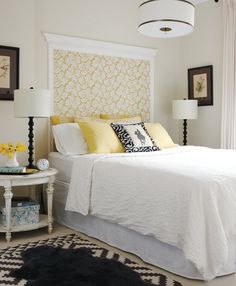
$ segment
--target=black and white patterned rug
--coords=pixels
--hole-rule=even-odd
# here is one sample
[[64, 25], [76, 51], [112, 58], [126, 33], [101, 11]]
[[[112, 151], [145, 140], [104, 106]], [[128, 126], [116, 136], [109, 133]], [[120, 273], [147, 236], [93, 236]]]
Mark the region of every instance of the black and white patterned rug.
[[121, 262], [135, 271], [140, 274], [143, 280], [150, 282], [158, 286], [183, 286], [182, 284], [176, 281], [170, 279], [164, 275], [156, 272], [149, 268], [139, 264], [125, 257], [98, 245], [86, 239], [82, 238], [76, 234], [69, 234], [71, 235], [62, 236], [25, 244], [21, 244], [13, 247], [9, 247], [4, 249], [0, 249], [0, 285], [11, 285], [24, 286], [27, 282], [24, 280], [20, 280], [9, 276], [10, 271], [14, 269], [20, 268], [23, 263], [21, 259], [21, 252], [27, 249], [37, 247], [37, 246], [48, 245], [56, 247], [60, 247], [66, 249], [70, 248], [74, 249], [83, 247], [91, 249], [94, 256], [99, 257], [111, 259], [111, 258]]

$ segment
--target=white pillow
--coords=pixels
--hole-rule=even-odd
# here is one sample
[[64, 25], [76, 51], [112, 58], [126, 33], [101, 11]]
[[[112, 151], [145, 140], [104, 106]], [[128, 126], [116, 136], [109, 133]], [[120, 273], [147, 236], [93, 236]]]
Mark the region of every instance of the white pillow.
[[60, 124], [52, 126], [52, 129], [56, 147], [57, 151], [64, 155], [72, 155], [87, 154], [87, 144], [85, 140], [78, 124], [76, 123], [66, 123], [64, 124]]

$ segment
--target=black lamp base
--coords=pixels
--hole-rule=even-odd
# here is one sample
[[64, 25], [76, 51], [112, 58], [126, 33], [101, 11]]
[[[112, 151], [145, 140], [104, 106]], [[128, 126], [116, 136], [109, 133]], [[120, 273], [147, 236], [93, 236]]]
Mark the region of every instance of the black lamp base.
[[184, 146], [187, 145], [187, 119], [184, 119], [183, 122], [183, 144]]
[[27, 165], [26, 168], [29, 169], [38, 169], [37, 166], [33, 165]]
[[28, 124], [29, 128], [28, 141], [29, 145], [28, 146], [28, 155], [29, 153], [28, 160], [28, 165], [26, 167], [30, 169], [34, 169], [38, 168], [34, 165], [34, 126], [33, 117], [29, 117], [29, 121]]

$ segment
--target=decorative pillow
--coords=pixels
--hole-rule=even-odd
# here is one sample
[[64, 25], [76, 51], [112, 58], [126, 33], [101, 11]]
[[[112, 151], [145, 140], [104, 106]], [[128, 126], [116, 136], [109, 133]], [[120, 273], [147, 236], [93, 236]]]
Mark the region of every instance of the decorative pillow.
[[72, 122], [79, 123], [79, 121], [85, 121], [94, 120], [98, 120], [100, 119], [100, 115], [90, 115], [92, 116], [84, 117], [73, 117], [74, 121]]
[[103, 119], [113, 120], [114, 118], [115, 120], [119, 119], [117, 120], [121, 119], [125, 119], [136, 118], [138, 117], [138, 121], [137, 119], [138, 122], [142, 121], [141, 115], [127, 115], [111, 114], [100, 114], [100, 118]]
[[161, 149], [164, 148], [170, 148], [178, 146], [173, 142], [173, 141], [163, 126], [159, 123], [145, 123], [145, 126], [148, 132], [153, 139], [157, 146], [158, 145]]
[[51, 124], [54, 125], [66, 123], [72, 123], [74, 122], [74, 118], [73, 117], [63, 116], [52, 116], [50, 117], [51, 121]]
[[67, 123], [65, 124], [59, 124], [52, 126], [52, 129], [56, 147], [57, 151], [66, 156], [67, 155], [72, 155], [87, 154], [87, 145], [79, 126], [77, 123]]
[[90, 153], [123, 153], [124, 149], [120, 141], [111, 127], [109, 123], [105, 123], [98, 121], [80, 121], [79, 124], [80, 127], [88, 146], [88, 149]]
[[160, 150], [151, 137], [145, 127], [143, 122], [139, 122], [141, 123], [127, 124], [117, 124], [111, 123], [111, 127], [113, 128], [121, 142], [126, 150], [126, 152], [145, 152], [158, 151]]
[[140, 116], [135, 116], [137, 117], [133, 117], [118, 119], [101, 119], [98, 121], [109, 123], [137, 123], [141, 122], [141, 120]]

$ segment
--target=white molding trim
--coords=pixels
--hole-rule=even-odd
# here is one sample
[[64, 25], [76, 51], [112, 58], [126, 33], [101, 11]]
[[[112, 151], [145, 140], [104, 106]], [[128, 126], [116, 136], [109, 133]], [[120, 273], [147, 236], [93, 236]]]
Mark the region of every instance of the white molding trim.
[[[88, 53], [95, 53], [95, 54], [112, 56], [148, 60], [150, 63], [150, 121], [154, 121], [154, 76], [155, 58], [157, 54], [157, 49], [146, 48], [114, 43], [94, 40], [77, 37], [68, 36], [48, 33], [43, 33], [43, 35], [48, 44], [48, 87], [53, 95], [53, 59], [52, 57], [54, 49], [58, 49], [74, 51], [78, 51]], [[52, 97], [53, 102], [53, 96]]]

